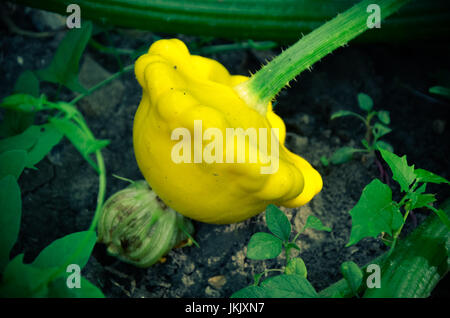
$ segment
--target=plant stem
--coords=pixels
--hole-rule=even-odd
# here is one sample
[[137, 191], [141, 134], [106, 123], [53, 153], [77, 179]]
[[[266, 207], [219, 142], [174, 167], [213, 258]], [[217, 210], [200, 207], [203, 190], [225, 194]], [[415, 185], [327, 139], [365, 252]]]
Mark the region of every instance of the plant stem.
[[98, 89], [106, 85], [123, 74], [124, 73], [131, 71], [134, 69], [134, 64], [125, 67], [120, 71], [111, 75], [111, 76], [100, 82], [89, 89], [84, 93], [79, 95], [69, 102], [71, 104], [75, 104], [83, 98], [89, 95]]
[[402, 229], [403, 228], [407, 218], [410, 212], [410, 210], [407, 210], [404, 215], [403, 219], [403, 223], [400, 227], [395, 233], [393, 237], [393, 242], [388, 252], [387, 257], [388, 259], [394, 250], [400, 234]]
[[114, 54], [127, 55], [132, 55], [135, 51], [131, 49], [118, 48], [106, 46], [91, 38], [89, 42], [90, 45], [97, 50], [102, 53], [111, 54], [116, 55]]
[[94, 217], [88, 230], [93, 232], [96, 228], [100, 214], [103, 204], [105, 195], [106, 185], [106, 171], [103, 157], [100, 150], [95, 151], [98, 168], [99, 170], [99, 188], [97, 198], [97, 204], [96, 209], [94, 215]]
[[230, 44], [215, 45], [207, 46], [203, 47], [198, 50], [199, 54], [206, 55], [223, 52], [237, 50], [250, 49], [263, 50], [267, 50], [278, 46], [277, 42], [268, 41], [258, 42], [249, 41], [245, 42], [238, 42]]
[[[336, 49], [347, 44], [352, 39], [368, 29], [367, 22], [370, 13], [367, 13], [367, 9], [370, 4], [374, 4], [375, 0], [364, 0], [313, 31], [301, 39], [267, 64], [247, 81], [236, 86], [235, 89], [241, 97], [248, 105], [256, 110], [263, 115], [266, 113], [268, 104], [278, 93], [279, 91], [304, 70], [310, 69], [313, 64]], [[381, 19], [386, 18], [410, 0], [381, 0], [376, 2], [380, 8]]]

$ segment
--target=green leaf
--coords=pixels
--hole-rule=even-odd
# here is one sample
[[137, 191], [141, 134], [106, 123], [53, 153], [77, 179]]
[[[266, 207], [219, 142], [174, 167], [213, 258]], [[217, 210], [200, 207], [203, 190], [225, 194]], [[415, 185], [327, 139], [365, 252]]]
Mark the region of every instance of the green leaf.
[[22, 134], [7, 138], [1, 141], [0, 142], [0, 152], [11, 150], [26, 150], [28, 153], [25, 164], [25, 167], [32, 168], [48, 154], [55, 145], [58, 144], [63, 136], [63, 134], [51, 124], [46, 124], [39, 126], [31, 126], [26, 130]]
[[109, 144], [109, 140], [98, 140], [91, 136], [78, 125], [73, 122], [69, 119], [51, 118], [50, 121], [51, 124], [68, 138], [89, 164], [97, 170], [97, 166], [92, 160], [88, 155], [104, 147]]
[[248, 245], [247, 252], [247, 256], [249, 259], [260, 260], [275, 258], [281, 253], [282, 249], [282, 241], [278, 238], [271, 234], [262, 232], [258, 232], [252, 236]]
[[435, 195], [433, 194], [423, 194], [425, 191], [426, 184], [423, 184], [421, 187], [414, 192], [408, 194], [409, 201], [407, 203], [407, 209], [412, 210], [428, 206], [431, 202], [432, 203], [436, 201]]
[[430, 205], [423, 206], [434, 212], [439, 218], [444, 225], [450, 230], [450, 220], [448, 216], [448, 211], [447, 207], [443, 204], [440, 209], [437, 209]]
[[22, 72], [18, 79], [16, 81], [13, 89], [14, 93], [18, 93], [27, 94], [31, 95], [35, 97], [39, 97], [39, 81], [35, 74], [31, 71], [29, 70], [25, 70], [27, 71]]
[[377, 116], [381, 123], [386, 124], [384, 125], [389, 125], [390, 123], [390, 116], [389, 112], [384, 110], [381, 110], [377, 112]]
[[434, 86], [429, 88], [429, 93], [435, 94], [438, 95], [445, 97], [450, 98], [450, 88], [441, 86]]
[[351, 261], [347, 262], [345, 262], [341, 264], [341, 271], [345, 280], [346, 280], [348, 284], [354, 295], [356, 295], [361, 284], [363, 279], [363, 274], [361, 270], [358, 265]]
[[45, 96], [41, 96], [40, 99], [28, 94], [23, 94], [21, 93], [19, 94], [10, 95], [4, 98], [0, 104], [0, 107], [7, 109], [19, 111], [24, 112], [35, 112], [44, 109], [46, 101]]
[[286, 266], [285, 270], [285, 274], [290, 275], [298, 275], [302, 276], [306, 278], [307, 276], [307, 271], [306, 266], [304, 262], [301, 258], [297, 257], [299, 258], [292, 258], [288, 263]]
[[418, 181], [418, 182], [429, 183], [434, 183], [438, 184], [445, 183], [450, 184], [450, 182], [446, 179], [431, 172], [423, 169], [415, 169], [414, 172]]
[[390, 167], [393, 174], [393, 179], [398, 182], [400, 186], [402, 191], [408, 192], [409, 187], [416, 178], [415, 170], [414, 169], [414, 165], [408, 167], [406, 156], [400, 157], [392, 153], [382, 149], [379, 150], [383, 158]]
[[388, 261], [378, 260], [376, 263], [380, 264], [381, 273], [380, 288], [369, 288], [365, 289], [364, 297], [377, 298], [392, 298], [401, 299], [424, 298], [429, 297], [433, 289], [436, 285], [448, 272], [448, 255], [446, 247], [449, 242], [449, 231], [447, 227], [441, 223], [439, 219], [433, 215], [428, 217], [410, 234], [406, 237], [398, 241], [397, 245], [390, 255]]
[[103, 298], [105, 297], [99, 288], [94, 285], [88, 280], [81, 276], [80, 288], [68, 288], [66, 279], [65, 277], [61, 277], [51, 282], [48, 287], [48, 297], [51, 298]]
[[27, 150], [34, 146], [38, 140], [39, 136], [40, 126], [31, 126], [22, 133], [18, 135], [6, 138], [0, 141], [0, 153], [11, 150]]
[[335, 112], [331, 115], [330, 119], [333, 120], [337, 118], [348, 116], [352, 116], [356, 117], [360, 119], [364, 122], [365, 122], [364, 118], [360, 115], [351, 111], [345, 110], [340, 110]]
[[321, 162], [324, 167], [328, 167], [329, 166], [329, 162], [326, 156], [321, 156], [320, 159]]
[[59, 102], [55, 104], [55, 108], [62, 111], [66, 114], [66, 118], [69, 119], [71, 119], [76, 116], [79, 116], [79, 112], [76, 106], [66, 102]]
[[373, 101], [371, 97], [364, 93], [359, 93], [357, 96], [359, 107], [363, 110], [367, 111], [368, 113], [373, 107]]
[[0, 137], [4, 138], [20, 134], [22, 133], [29, 127], [34, 123], [35, 113], [26, 113], [18, 111], [11, 109], [6, 109], [4, 112], [4, 116], [2, 121], [0, 124]]
[[40, 126], [40, 130], [37, 142], [29, 151], [26, 164], [26, 167], [32, 168], [39, 162], [50, 152], [52, 148], [60, 142], [63, 136], [64, 135], [51, 124], [45, 124]]
[[[450, 222], [449, 218], [445, 212], [441, 209], [436, 209], [434, 210], [433, 210], [438, 216], [443, 224], [450, 230]], [[430, 206], [425, 206], [428, 207]]]
[[366, 139], [362, 139], [361, 142], [364, 147], [368, 150], [370, 150], [370, 147], [368, 141]]
[[256, 274], [253, 275], [254, 283], [253, 285], [257, 286], [259, 284], [261, 277], [266, 273], [264, 272]]
[[336, 165], [341, 164], [342, 164], [351, 160], [353, 156], [354, 153], [359, 151], [361, 150], [350, 147], [341, 147], [343, 148], [339, 148], [336, 152], [334, 152], [330, 159], [331, 162]]
[[269, 298], [316, 298], [319, 296], [315, 290], [305, 277], [297, 275], [289, 275], [283, 274], [281, 275], [275, 276], [267, 279], [261, 283], [261, 287], [263, 287], [267, 292]]
[[288, 241], [291, 231], [291, 225], [288, 219], [284, 213], [274, 205], [271, 204], [266, 207], [266, 222], [269, 229], [273, 234], [279, 238], [284, 241]]
[[309, 215], [305, 224], [304, 229], [308, 229], [309, 228], [321, 231], [324, 231], [331, 232], [331, 228], [324, 226], [320, 219], [319, 219], [313, 215]]
[[1, 209], [0, 218], [0, 273], [4, 270], [5, 266], [9, 262], [10, 252], [16, 241], [20, 230], [21, 214], [21, 208], [22, 206], [20, 189], [15, 178], [10, 175], [0, 179], [0, 205]]
[[11, 150], [0, 154], [0, 179], [8, 175], [12, 175], [16, 179], [18, 179], [22, 172], [25, 167], [25, 165], [27, 158], [27, 152], [23, 150]]
[[377, 140], [375, 143], [375, 149], [383, 149], [388, 151], [392, 153], [394, 150], [393, 146], [385, 141]]
[[3, 274], [2, 283], [0, 286], [0, 297], [16, 298], [18, 297], [22, 298], [37, 297], [48, 297], [48, 283], [50, 280], [51, 276], [54, 272], [55, 268], [48, 268], [44, 269], [36, 268], [28, 264], [23, 264], [23, 259], [24, 253], [17, 256], [7, 265]]
[[[25, 112], [14, 109], [6, 109], [4, 115], [2, 123], [0, 125], [0, 136], [7, 137], [19, 134], [33, 124], [35, 115], [33, 112]], [[17, 80], [14, 87], [14, 93], [28, 94], [34, 97], [39, 97], [39, 82], [38, 80], [32, 71], [27, 70], [22, 73]]]
[[372, 129], [372, 133], [373, 133], [375, 139], [378, 139], [391, 132], [393, 130], [388, 127], [379, 123], [375, 123]]
[[78, 79], [79, 63], [80, 59], [91, 36], [92, 28], [92, 23], [85, 21], [82, 27], [78, 29], [76, 28], [69, 30], [59, 45], [57, 50], [50, 64], [47, 68], [37, 71], [38, 77], [42, 80], [63, 85], [72, 90], [78, 92], [84, 92], [87, 90], [81, 86]]
[[370, 184], [365, 187], [361, 196], [358, 202], [350, 212], [352, 219], [352, 228], [349, 243], [345, 246], [349, 246], [355, 244], [365, 237], [374, 237], [383, 232], [388, 232], [391, 236], [393, 231], [398, 229], [403, 223], [403, 217], [398, 208], [392, 201], [392, 193], [390, 188], [377, 179], [375, 179]]
[[268, 297], [266, 289], [263, 288], [259, 286], [248, 286], [232, 294], [231, 298], [266, 298]]
[[288, 249], [293, 248], [300, 251], [300, 249], [298, 245], [292, 242], [289, 243], [285, 245], [287, 246], [285, 246], [287, 250]]
[[[60, 267], [67, 266], [69, 261], [72, 264], [76, 264], [83, 268], [86, 264], [90, 256], [97, 239], [97, 234], [93, 231], [83, 231], [70, 234], [54, 241], [43, 250], [40, 253], [33, 262], [32, 265], [37, 268]], [[83, 250], [79, 248], [83, 246]]]

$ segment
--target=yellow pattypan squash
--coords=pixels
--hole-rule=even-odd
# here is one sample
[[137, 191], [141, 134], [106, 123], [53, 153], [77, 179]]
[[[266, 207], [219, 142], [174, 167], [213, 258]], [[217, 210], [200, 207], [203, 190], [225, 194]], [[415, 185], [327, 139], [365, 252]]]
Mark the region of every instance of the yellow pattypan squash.
[[[158, 40], [135, 63], [135, 74], [143, 90], [143, 96], [134, 119], [133, 136], [134, 149], [137, 163], [147, 182], [166, 204], [185, 216], [206, 223], [226, 224], [242, 221], [264, 211], [267, 205], [271, 203], [287, 207], [295, 207], [306, 204], [322, 189], [321, 175], [305, 160], [284, 147], [285, 126], [281, 118], [274, 113], [270, 102], [265, 113], [254, 109], [246, 104], [241, 96], [250, 93], [235, 89], [237, 85], [249, 79], [245, 76], [231, 76], [224, 66], [214, 60], [190, 54], [184, 43], [178, 39]], [[238, 128], [247, 133], [244, 146], [230, 133], [232, 143], [219, 139]], [[260, 158], [255, 163], [253, 154]]]

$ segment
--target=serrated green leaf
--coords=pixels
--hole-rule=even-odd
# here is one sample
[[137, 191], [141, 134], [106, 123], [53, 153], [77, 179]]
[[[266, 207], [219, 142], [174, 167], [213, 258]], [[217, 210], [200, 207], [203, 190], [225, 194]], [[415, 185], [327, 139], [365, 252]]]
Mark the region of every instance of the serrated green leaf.
[[13, 89], [14, 93], [17, 93], [28, 94], [35, 97], [39, 97], [39, 81], [35, 74], [30, 70], [23, 71], [16, 81]]
[[27, 152], [23, 150], [11, 150], [0, 154], [0, 179], [8, 175], [12, 175], [17, 180], [25, 167], [25, 165], [27, 158]]
[[308, 229], [309, 228], [321, 231], [324, 231], [331, 232], [331, 228], [324, 226], [320, 219], [319, 219], [313, 215], [309, 215], [305, 224], [304, 229]]
[[231, 298], [268, 298], [266, 289], [263, 288], [259, 286], [248, 286], [232, 294]]
[[307, 271], [306, 266], [304, 262], [301, 258], [297, 257], [298, 258], [294, 258], [290, 259], [285, 269], [285, 274], [290, 275], [298, 275], [302, 276], [306, 278], [307, 276]]
[[373, 101], [371, 97], [364, 93], [359, 93], [357, 96], [359, 107], [363, 110], [367, 111], [368, 113], [373, 107]]
[[394, 154], [383, 149], [379, 149], [380, 152], [383, 158], [389, 166], [393, 174], [393, 179], [398, 182], [403, 192], [408, 192], [409, 187], [416, 178], [415, 170], [413, 165], [408, 167], [406, 156], [400, 157]]
[[40, 70], [36, 72], [38, 76], [41, 80], [63, 85], [76, 92], [84, 92], [87, 90], [82, 87], [78, 80], [79, 63], [80, 59], [91, 36], [92, 28], [92, 23], [87, 21], [83, 23], [83, 25], [80, 29], [75, 28], [68, 31], [66, 35], [61, 42], [50, 64], [47, 68]]
[[390, 152], [393, 152], [394, 150], [393, 146], [390, 144], [384, 141], [379, 140], [375, 142], [375, 149], [382, 149], [386, 150]]
[[359, 151], [359, 150], [354, 148], [348, 147], [341, 147], [343, 148], [339, 148], [336, 152], [334, 152], [330, 159], [331, 162], [336, 165], [345, 163], [346, 162], [350, 161], [353, 157], [354, 153]]
[[346, 246], [349, 246], [355, 244], [365, 237], [375, 237], [383, 232], [389, 233], [391, 236], [393, 231], [397, 230], [403, 223], [403, 217], [398, 208], [392, 201], [392, 193], [390, 188], [377, 179], [375, 179], [370, 184], [365, 187], [357, 204], [351, 209], [350, 214], [352, 218], [352, 227], [349, 242]]
[[363, 278], [363, 274], [361, 270], [357, 264], [351, 261], [347, 262], [345, 262], [341, 264], [341, 271], [345, 280], [347, 281], [347, 283], [352, 291], [355, 296], [362, 282]]
[[[40, 253], [32, 263], [33, 266], [37, 268], [58, 267], [66, 266], [69, 261], [73, 264], [77, 264], [81, 269], [85, 266], [90, 256], [97, 239], [97, 234], [93, 231], [83, 231], [70, 234], [54, 241], [43, 250]], [[84, 244], [83, 249], [80, 249], [80, 244]]]
[[389, 125], [390, 123], [390, 115], [389, 111], [381, 110], [377, 112], [377, 116], [381, 123], [386, 124], [384, 125]]
[[271, 204], [266, 207], [266, 222], [269, 229], [272, 233], [283, 241], [287, 241], [289, 238], [291, 230], [291, 225], [286, 215], [279, 209], [275, 205]]
[[434, 183], [438, 184], [445, 183], [450, 184], [450, 182], [446, 179], [442, 177], [424, 169], [415, 169], [414, 172], [418, 181], [418, 182], [429, 183]]
[[0, 218], [0, 273], [2, 273], [6, 265], [9, 261], [10, 252], [16, 241], [20, 230], [21, 214], [21, 208], [22, 206], [20, 189], [15, 178], [10, 175], [0, 179], [0, 205], [1, 209]]
[[94, 285], [89, 281], [85, 278], [81, 276], [80, 288], [68, 288], [66, 279], [65, 277], [61, 277], [51, 282], [48, 287], [48, 297], [51, 298], [103, 298], [105, 297], [99, 288]]
[[267, 279], [261, 283], [261, 287], [265, 289], [267, 293], [269, 298], [316, 298], [319, 296], [315, 290], [305, 277], [297, 275], [289, 275], [283, 274], [281, 275], [275, 276]]
[[388, 127], [384, 125], [379, 123], [375, 123], [372, 129], [372, 133], [373, 133], [375, 139], [378, 139], [391, 132], [393, 130]]
[[247, 248], [247, 256], [249, 259], [260, 260], [275, 258], [281, 253], [282, 249], [282, 241], [278, 238], [271, 234], [262, 232], [259, 232], [254, 234], [251, 238]]
[[407, 204], [407, 209], [411, 210], [419, 208], [425, 207], [429, 204], [436, 201], [434, 194], [423, 194], [425, 193], [427, 184], [425, 183], [415, 190], [415, 191], [408, 194], [407, 197], [409, 199], [406, 204]]

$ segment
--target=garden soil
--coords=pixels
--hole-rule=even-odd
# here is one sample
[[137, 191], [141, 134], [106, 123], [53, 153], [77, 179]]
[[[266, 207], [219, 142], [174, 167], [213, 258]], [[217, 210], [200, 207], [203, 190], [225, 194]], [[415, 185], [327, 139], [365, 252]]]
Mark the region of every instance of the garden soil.
[[[356, 97], [360, 91], [370, 95], [374, 101], [374, 108], [388, 110], [391, 115], [392, 132], [383, 139], [392, 144], [397, 155], [406, 154], [409, 162], [450, 179], [450, 106], [448, 101], [429, 94], [427, 88], [443, 83], [450, 69], [449, 45], [422, 42], [418, 43], [363, 44], [350, 43], [314, 65], [312, 70], [303, 73], [277, 96], [275, 110], [285, 121], [288, 133], [286, 144], [289, 149], [305, 158], [321, 173], [324, 183], [323, 191], [304, 207], [283, 210], [292, 222], [294, 231], [301, 229], [309, 215], [316, 216], [332, 229], [331, 233], [307, 230], [299, 236], [300, 251], [295, 254], [303, 259], [308, 269], [308, 279], [316, 289], [320, 290], [341, 279], [340, 264], [345, 261], [353, 261], [362, 266], [388, 249], [379, 239], [368, 238], [353, 246], [347, 247], [351, 226], [350, 210], [357, 202], [364, 187], [375, 178], [380, 178], [379, 171], [371, 156], [357, 156], [349, 163], [325, 167], [319, 159], [323, 156], [329, 157], [338, 148], [344, 146], [359, 147], [365, 132], [362, 123], [353, 118], [329, 119], [332, 112], [343, 109], [359, 112]], [[276, 260], [256, 261], [246, 259], [246, 247], [253, 233], [267, 231], [264, 213], [240, 223], [227, 225], [214, 225], [195, 222], [195, 239], [201, 247], [191, 246], [173, 250], [160, 262], [145, 270], [126, 264], [107, 254], [104, 245], [97, 244], [83, 274], [108, 297], [226, 297], [253, 282], [253, 275], [269, 268], [283, 268], [286, 256], [280, 255]], [[96, 204], [98, 178], [95, 172], [65, 138], [37, 166], [37, 170], [25, 170], [19, 181], [22, 193], [23, 215], [19, 239], [12, 254], [25, 253], [25, 261], [31, 261], [48, 244], [62, 236], [89, 228]], [[127, 73], [78, 104], [96, 138], [110, 140], [110, 145], [103, 150], [107, 172], [107, 197], [127, 186], [127, 182], [117, 179], [113, 174], [135, 180], [143, 178], [137, 166], [133, 152], [132, 133], [133, 118], [141, 97], [141, 88], [132, 73]], [[43, 68], [48, 65], [64, 33], [44, 38], [22, 36], [3, 27], [0, 41], [1, 99], [11, 93], [16, 79], [23, 70]], [[88, 47], [81, 61], [80, 81], [89, 88], [118, 70], [117, 58]], [[246, 75], [257, 70], [264, 60], [278, 54], [280, 50], [266, 51], [241, 50], [220, 53], [210, 56], [225, 65], [231, 73]], [[151, 33], [126, 30], [113, 30], [109, 39], [112, 46], [131, 49], [150, 44], [154, 37]], [[418, 210], [407, 221], [406, 231], [410, 231], [428, 215], [428, 211]], [[450, 195], [446, 186], [429, 186], [428, 190], [436, 193], [440, 203]], [[29, 14], [16, 14], [15, 19], [22, 28], [36, 28], [28, 19]], [[56, 88], [51, 84], [43, 83], [40, 90], [52, 100], [56, 99]], [[191, 46], [203, 39], [176, 35]], [[63, 88], [58, 98], [67, 101], [75, 96]], [[442, 281], [433, 296], [448, 295]], [[398, 186], [391, 180], [395, 199], [399, 197]], [[108, 43], [105, 36], [97, 36], [98, 41]], [[133, 59], [122, 57], [123, 63], [133, 63]], [[210, 44], [227, 43], [214, 38]]]

